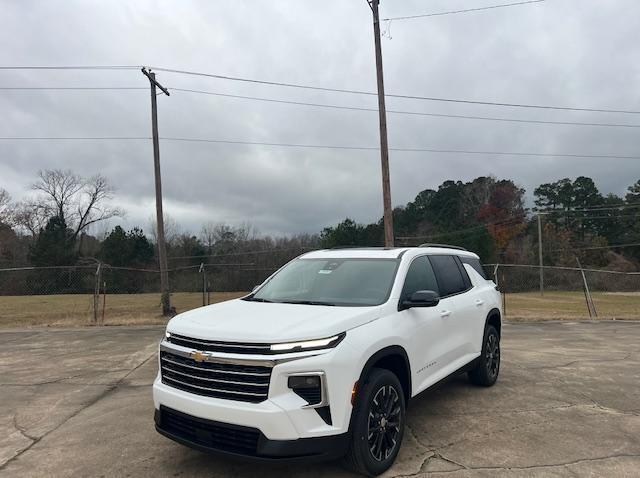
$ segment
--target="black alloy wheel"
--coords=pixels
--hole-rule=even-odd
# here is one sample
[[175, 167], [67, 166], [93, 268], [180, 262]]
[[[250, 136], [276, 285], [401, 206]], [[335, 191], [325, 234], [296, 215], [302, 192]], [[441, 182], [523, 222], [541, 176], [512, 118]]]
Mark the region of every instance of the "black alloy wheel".
[[397, 390], [391, 385], [385, 385], [378, 389], [374, 396], [369, 410], [367, 435], [368, 439], [369, 449], [373, 458], [377, 461], [381, 462], [387, 459], [394, 452], [397, 445], [397, 438], [400, 432], [401, 420], [401, 408], [399, 395]]

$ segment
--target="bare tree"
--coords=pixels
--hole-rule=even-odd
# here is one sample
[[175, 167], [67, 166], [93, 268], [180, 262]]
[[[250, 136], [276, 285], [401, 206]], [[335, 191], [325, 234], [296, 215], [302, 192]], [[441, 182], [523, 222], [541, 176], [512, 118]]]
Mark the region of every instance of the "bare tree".
[[98, 174], [88, 178], [84, 178], [68, 170], [55, 169], [39, 171], [39, 180], [31, 186], [33, 190], [40, 192], [37, 196], [25, 202], [21, 207], [20, 220], [21, 225], [35, 234], [43, 224], [51, 217], [57, 215], [64, 218], [68, 225], [72, 228], [74, 240], [91, 225], [115, 217], [120, 217], [125, 213], [119, 208], [113, 207], [108, 204], [113, 197], [114, 190], [103, 175]]
[[[173, 217], [165, 213], [164, 217], [165, 243], [171, 247], [175, 246], [181, 234], [183, 234], [182, 228]], [[157, 228], [155, 215], [149, 218], [149, 223], [150, 235], [153, 243], [157, 245]]]
[[27, 200], [16, 204], [15, 211], [13, 217], [15, 225], [29, 232], [34, 238], [38, 234], [40, 230], [44, 228], [48, 219], [47, 211], [48, 209], [34, 200]]
[[6, 224], [11, 225], [13, 222], [13, 214], [11, 202], [11, 198], [8, 192], [4, 189], [0, 187], [0, 224]]

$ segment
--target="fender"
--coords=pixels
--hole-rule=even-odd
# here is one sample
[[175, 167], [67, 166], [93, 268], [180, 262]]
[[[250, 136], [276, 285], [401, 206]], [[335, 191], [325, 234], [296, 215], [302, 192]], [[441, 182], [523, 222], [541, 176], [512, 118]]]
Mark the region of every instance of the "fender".
[[412, 394], [411, 368], [407, 353], [403, 347], [398, 345], [392, 345], [379, 350], [370, 357], [365, 364], [358, 380], [358, 383], [361, 384], [365, 382], [366, 378], [373, 367], [375, 363], [386, 357], [395, 356], [399, 356], [403, 360], [406, 372], [405, 377], [398, 377], [401, 383], [406, 384], [405, 391], [405, 401], [408, 404]]

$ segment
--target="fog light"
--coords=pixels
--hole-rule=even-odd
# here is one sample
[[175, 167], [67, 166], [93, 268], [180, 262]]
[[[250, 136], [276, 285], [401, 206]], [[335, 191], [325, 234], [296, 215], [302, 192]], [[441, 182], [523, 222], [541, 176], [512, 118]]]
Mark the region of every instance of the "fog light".
[[322, 373], [313, 374], [292, 376], [288, 377], [288, 386], [295, 393], [302, 398], [307, 401], [308, 405], [317, 405], [321, 403], [323, 399], [323, 392]]
[[316, 376], [293, 376], [289, 377], [288, 382], [288, 387], [292, 389], [300, 389], [319, 388], [321, 384], [321, 380], [319, 376], [315, 375]]

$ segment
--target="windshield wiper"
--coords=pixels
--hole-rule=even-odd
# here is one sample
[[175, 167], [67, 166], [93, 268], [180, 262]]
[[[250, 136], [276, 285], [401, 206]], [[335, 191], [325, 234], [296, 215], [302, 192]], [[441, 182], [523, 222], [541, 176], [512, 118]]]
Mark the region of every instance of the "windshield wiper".
[[275, 302], [267, 299], [252, 297], [247, 297], [249, 298], [245, 298], [242, 300], [249, 301], [260, 302], [267, 303], [271, 303]]
[[334, 303], [318, 301], [306, 300], [301, 300], [299, 301], [282, 301], [279, 303], [294, 304], [309, 305], [330, 306], [335, 306], [335, 304]]

